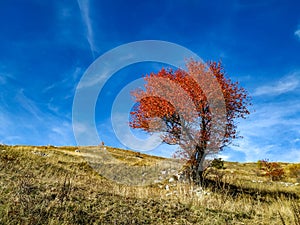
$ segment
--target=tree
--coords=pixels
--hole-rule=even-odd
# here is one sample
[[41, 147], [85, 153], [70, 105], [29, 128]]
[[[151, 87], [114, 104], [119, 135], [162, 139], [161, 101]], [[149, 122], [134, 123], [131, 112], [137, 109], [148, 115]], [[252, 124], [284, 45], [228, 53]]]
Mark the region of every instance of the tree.
[[189, 171], [192, 179], [198, 182], [202, 180], [204, 170], [203, 165], [205, 157], [210, 154], [215, 154], [221, 151], [237, 137], [237, 118], [245, 118], [249, 111], [250, 99], [245, 89], [239, 86], [239, 82], [232, 82], [226, 75], [223, 67], [220, 62], [209, 62], [207, 63], [191, 60], [187, 62], [187, 71], [181, 69], [175, 70], [162, 68], [158, 73], [152, 73], [144, 77], [145, 83], [145, 89], [139, 89], [135, 90], [131, 93], [134, 97], [136, 103], [131, 112], [130, 121], [130, 126], [133, 128], [141, 129], [147, 132], [161, 132], [162, 141], [168, 144], [175, 144], [181, 146], [175, 155], [187, 160], [186, 171]]

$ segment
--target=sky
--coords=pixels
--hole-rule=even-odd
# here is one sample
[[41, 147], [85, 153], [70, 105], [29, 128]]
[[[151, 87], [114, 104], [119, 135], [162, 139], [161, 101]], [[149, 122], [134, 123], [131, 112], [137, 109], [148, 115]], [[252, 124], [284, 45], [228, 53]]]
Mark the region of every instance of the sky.
[[[266, 159], [273, 161], [300, 162], [300, 1], [257, 0], [249, 1], [230, 0], [226, 1], [177, 0], [129, 1], [78, 0], [70, 1], [11, 0], [0, 2], [0, 143], [12, 145], [51, 145], [62, 146], [79, 144], [73, 133], [72, 110], [77, 88], [83, 76], [94, 61], [107, 52], [117, 47], [131, 42], [147, 40], [159, 40], [177, 44], [191, 50], [205, 61], [212, 60], [217, 61], [221, 60], [228, 76], [247, 90], [252, 99], [251, 113], [246, 120], [238, 121], [238, 131], [243, 138], [234, 141], [234, 145], [228, 146], [219, 156], [226, 160], [245, 162]], [[106, 145], [131, 149], [119, 140], [111, 121], [112, 109], [119, 93], [123, 88], [147, 74], [158, 71], [169, 65], [159, 62], [140, 62], [125, 67], [115, 72], [106, 82], [96, 100], [94, 120], [99, 137]], [[177, 147], [162, 145], [153, 152], [148, 153], [167, 156]], [[146, 134], [133, 131], [135, 135], [146, 138]], [[135, 141], [124, 134], [123, 139], [128, 142]], [[89, 133], [88, 129], [82, 128], [81, 132]], [[134, 54], [135, 48], [127, 55]], [[74, 129], [80, 129], [77, 123]]]

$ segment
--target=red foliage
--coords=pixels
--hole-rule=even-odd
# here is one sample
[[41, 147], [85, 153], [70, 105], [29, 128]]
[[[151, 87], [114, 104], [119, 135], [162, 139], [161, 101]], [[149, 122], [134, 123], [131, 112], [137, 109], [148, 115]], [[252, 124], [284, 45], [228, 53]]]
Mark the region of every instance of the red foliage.
[[[188, 72], [181, 69], [175, 71], [171, 70], [162, 69], [157, 73], [152, 73], [144, 78], [146, 82], [144, 90], [139, 89], [132, 92], [137, 103], [131, 113], [130, 127], [134, 128], [138, 128], [148, 132], [162, 132], [162, 138], [165, 143], [172, 144], [179, 144], [181, 148], [177, 155], [189, 160], [198, 169], [206, 154], [219, 152], [222, 148], [230, 143], [232, 139], [237, 138], [236, 124], [234, 120], [237, 118], [244, 118], [249, 112], [247, 108], [250, 100], [244, 88], [240, 87], [238, 82], [233, 82], [229, 79], [225, 77], [225, 73], [221, 63], [212, 62], [206, 63], [191, 60], [187, 64]], [[222, 130], [218, 124], [221, 121], [225, 129]], [[212, 143], [212, 136], [219, 140]], [[221, 115], [224, 119], [223, 120], [217, 115]], [[218, 122], [213, 124], [213, 119]], [[218, 82], [212, 82], [212, 79]], [[207, 148], [209, 144], [210, 149]]]
[[270, 162], [267, 160], [261, 160], [259, 161], [260, 165], [260, 169], [265, 171], [265, 176], [268, 176], [271, 180], [275, 181], [276, 180], [281, 180], [283, 177], [285, 173], [284, 174], [284, 169], [281, 167], [279, 163], [274, 162]]

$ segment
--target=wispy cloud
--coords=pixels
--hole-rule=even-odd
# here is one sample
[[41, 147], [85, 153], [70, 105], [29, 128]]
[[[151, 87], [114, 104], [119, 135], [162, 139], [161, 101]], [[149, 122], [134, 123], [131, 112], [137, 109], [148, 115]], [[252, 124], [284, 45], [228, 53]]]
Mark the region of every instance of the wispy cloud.
[[15, 80], [14, 76], [8, 73], [2, 72], [0, 72], [0, 85], [3, 85], [8, 83], [10, 79], [11, 80]]
[[49, 130], [48, 134], [49, 143], [55, 143], [55, 145], [67, 145], [74, 144], [74, 139], [72, 131], [72, 126], [71, 121], [56, 119], [54, 117], [51, 124], [49, 124], [50, 132]]
[[57, 116], [44, 110], [44, 104], [39, 105], [32, 99], [25, 94], [22, 88], [14, 97], [14, 99], [8, 107], [0, 103], [0, 143], [11, 144], [27, 144], [44, 145], [48, 144], [63, 145], [75, 145], [72, 129], [71, 120], [63, 116]]
[[41, 112], [38, 107], [37, 107], [35, 102], [26, 96], [25, 97], [24, 90], [25, 89], [21, 89], [18, 94], [17, 93], [16, 99], [21, 106], [35, 117], [36, 119], [41, 120], [42, 120], [41, 116]]
[[[256, 161], [260, 159], [269, 158], [270, 160], [295, 162], [299, 160], [300, 140], [300, 100], [283, 100], [282, 102], [266, 104], [267, 103], [256, 104], [256, 111], [251, 115], [249, 119], [240, 122], [237, 128], [241, 131], [240, 133], [244, 138], [236, 141], [237, 146], [231, 146], [230, 149], [244, 154], [245, 161]], [[229, 152], [227, 155], [231, 156], [233, 154]]]
[[[110, 118], [103, 121], [97, 125], [99, 133], [100, 139], [104, 141], [106, 145], [109, 145], [121, 148], [139, 151], [143, 152], [147, 154], [166, 157], [170, 157], [174, 154], [178, 147], [173, 145], [161, 144], [156, 147], [152, 150], [153, 144], [147, 138], [149, 139], [150, 135], [142, 131], [136, 130], [130, 135], [126, 132], [123, 134], [117, 134], [115, 129], [113, 128], [111, 122]], [[142, 145], [140, 141], [144, 139], [143, 143]], [[127, 146], [126, 143], [130, 143], [130, 146]], [[124, 119], [120, 121], [124, 124]], [[124, 127], [125, 131], [128, 128], [125, 128], [126, 124]], [[156, 140], [157, 143], [160, 140]], [[128, 122], [127, 125], [128, 127]]]
[[74, 97], [74, 95], [77, 83], [79, 79], [83, 72], [82, 68], [80, 67], [76, 67], [72, 68], [64, 74], [62, 74], [62, 79], [56, 82], [51, 83], [44, 87], [41, 93], [45, 96], [50, 96], [48, 97], [47, 98], [47, 108], [48, 108], [50, 112], [54, 113], [57, 115], [62, 114], [59, 116], [63, 116], [67, 113], [61, 111], [65, 108], [66, 105], [65, 103], [62, 107], [61, 103], [63, 100], [66, 104], [66, 102], [67, 101], [71, 104], [70, 100]]
[[294, 32], [294, 34], [298, 39], [300, 42], [300, 28], [298, 29]]
[[82, 74], [83, 73], [82, 68], [78, 67], [74, 67], [76, 68], [71, 68], [73, 69], [63, 76], [66, 77], [66, 78], [60, 81], [53, 83], [52, 83], [44, 88], [42, 92], [45, 93], [49, 91], [51, 91], [56, 88], [68, 88], [68, 90], [71, 86], [73, 88], [72, 91], [74, 91], [76, 87], [75, 88], [74, 83], [77, 83], [77, 81]]
[[293, 91], [294, 90], [299, 86], [300, 82], [299, 78], [300, 74], [300, 71], [298, 71], [281, 79], [277, 82], [273, 84], [262, 86], [257, 88], [254, 93], [253, 96], [257, 96], [266, 95], [274, 96], [282, 94]]
[[90, 5], [89, 0], [77, 0], [81, 13], [82, 19], [86, 27], [87, 31], [87, 40], [89, 44], [91, 52], [92, 52], [93, 58], [95, 58], [95, 52], [97, 52], [94, 40], [93, 28], [92, 27], [92, 22], [90, 18]]

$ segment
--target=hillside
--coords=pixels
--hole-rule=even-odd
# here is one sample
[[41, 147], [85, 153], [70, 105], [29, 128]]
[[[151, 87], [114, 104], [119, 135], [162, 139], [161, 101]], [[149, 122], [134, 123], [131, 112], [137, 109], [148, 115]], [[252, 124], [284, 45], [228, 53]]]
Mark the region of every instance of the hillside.
[[[24, 146], [12, 146], [0, 145], [0, 224], [211, 224], [300, 224], [299, 218], [300, 200], [300, 192], [299, 177], [291, 177], [287, 172], [282, 181], [271, 181], [266, 177], [259, 174], [256, 163], [247, 163], [225, 162], [225, 169], [211, 169], [208, 174], [205, 189], [186, 183], [177, 181], [174, 175], [179, 165], [178, 161], [113, 148], [105, 147], [110, 154], [102, 154], [100, 147], [84, 147]], [[286, 170], [289, 165], [281, 162], [282, 167]], [[145, 170], [146, 166], [155, 169]]]

